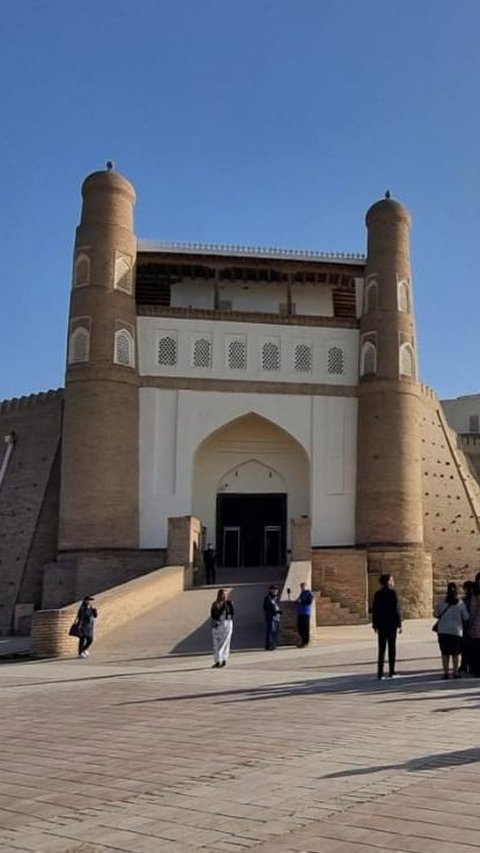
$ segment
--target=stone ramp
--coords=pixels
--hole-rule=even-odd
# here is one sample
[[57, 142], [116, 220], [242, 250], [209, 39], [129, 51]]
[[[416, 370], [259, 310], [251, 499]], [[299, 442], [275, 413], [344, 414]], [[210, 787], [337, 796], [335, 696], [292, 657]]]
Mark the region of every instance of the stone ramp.
[[[207, 654], [211, 652], [210, 609], [220, 585], [197, 587], [179, 594], [158, 607], [151, 610], [95, 643], [95, 660], [152, 661], [164, 656], [177, 655]], [[232, 641], [232, 650], [243, 650], [263, 648], [264, 642], [263, 599], [269, 585], [262, 581], [253, 583], [227, 583], [219, 572], [221, 582], [228, 591], [235, 607], [234, 631]]]

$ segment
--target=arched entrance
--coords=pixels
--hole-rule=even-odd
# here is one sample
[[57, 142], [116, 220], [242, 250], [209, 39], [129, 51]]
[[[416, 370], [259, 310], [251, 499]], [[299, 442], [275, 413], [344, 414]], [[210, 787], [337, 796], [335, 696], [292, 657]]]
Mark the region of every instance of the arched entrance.
[[289, 544], [289, 518], [310, 514], [309, 462], [306, 452], [294, 438], [270, 421], [251, 413], [228, 424], [207, 438], [199, 447], [195, 458], [193, 492], [193, 513], [201, 519], [206, 531], [206, 539], [216, 547], [218, 563], [227, 566], [280, 566], [286, 564]]

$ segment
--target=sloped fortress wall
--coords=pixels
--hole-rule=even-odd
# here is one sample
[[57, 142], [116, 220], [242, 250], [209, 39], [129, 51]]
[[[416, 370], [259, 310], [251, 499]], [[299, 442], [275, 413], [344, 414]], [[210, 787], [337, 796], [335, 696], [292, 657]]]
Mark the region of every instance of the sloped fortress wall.
[[429, 389], [423, 388], [420, 404], [420, 420], [422, 483], [422, 494], [425, 546], [432, 556], [434, 599], [445, 593], [446, 584], [451, 580], [459, 582], [473, 578], [480, 569], [480, 486], [471, 471], [468, 459], [462, 451], [457, 448], [457, 435], [448, 425], [439, 402]]
[[[59, 451], [61, 428], [62, 390], [0, 402], [0, 464], [7, 447], [3, 437], [14, 434], [14, 444], [0, 489], [0, 633], [8, 633], [14, 628], [28, 632], [28, 615], [36, 606], [40, 606], [44, 564], [55, 559], [58, 533]], [[16, 608], [18, 617], [22, 610], [24, 614], [23, 624], [14, 625]]]

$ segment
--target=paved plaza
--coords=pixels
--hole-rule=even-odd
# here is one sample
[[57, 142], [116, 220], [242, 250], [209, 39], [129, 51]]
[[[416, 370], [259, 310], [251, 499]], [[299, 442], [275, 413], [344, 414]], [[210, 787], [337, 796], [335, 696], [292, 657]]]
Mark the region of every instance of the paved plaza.
[[214, 671], [206, 653], [168, 654], [165, 624], [149, 620], [142, 632], [139, 625], [96, 644], [88, 661], [75, 660], [7, 662], [0, 665], [2, 740], [0, 786], [0, 850], [44, 853], [99, 853], [103, 851], [182, 853], [253, 850], [257, 853], [375, 853], [382, 850], [415, 853], [469, 853], [480, 848], [479, 684], [475, 680], [441, 681], [436, 641], [430, 622], [407, 622], [400, 643], [400, 678], [378, 683], [374, 676], [375, 639], [370, 626], [321, 629], [318, 646], [304, 650], [285, 648], [271, 653], [243, 648], [233, 653], [229, 667]]

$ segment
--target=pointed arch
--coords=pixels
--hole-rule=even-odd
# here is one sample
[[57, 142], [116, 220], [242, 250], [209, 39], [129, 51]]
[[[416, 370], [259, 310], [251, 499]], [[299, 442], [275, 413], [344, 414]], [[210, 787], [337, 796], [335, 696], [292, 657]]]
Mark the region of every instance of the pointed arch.
[[128, 367], [135, 367], [134, 348], [134, 340], [132, 334], [126, 329], [122, 328], [115, 332], [114, 341], [114, 363], [120, 365]]
[[[217, 510], [222, 495], [242, 495], [247, 499], [252, 496], [285, 495], [287, 519], [310, 514], [310, 463], [308, 455], [301, 443], [283, 428], [271, 420], [253, 412], [249, 412], [232, 419], [215, 429], [198, 444], [194, 456], [192, 470], [192, 514], [201, 519], [209, 541], [218, 541]], [[289, 536], [288, 523], [284, 533]]]
[[415, 355], [413, 347], [408, 341], [400, 346], [399, 359], [399, 370], [400, 376], [404, 376], [412, 378], [416, 378], [416, 374]]
[[376, 374], [377, 370], [377, 349], [375, 344], [371, 341], [366, 341], [362, 344], [360, 359], [360, 375], [363, 376]]
[[68, 364], [75, 364], [88, 362], [89, 358], [90, 342], [90, 333], [88, 329], [83, 326], [78, 326], [71, 334], [69, 339], [68, 354]]

